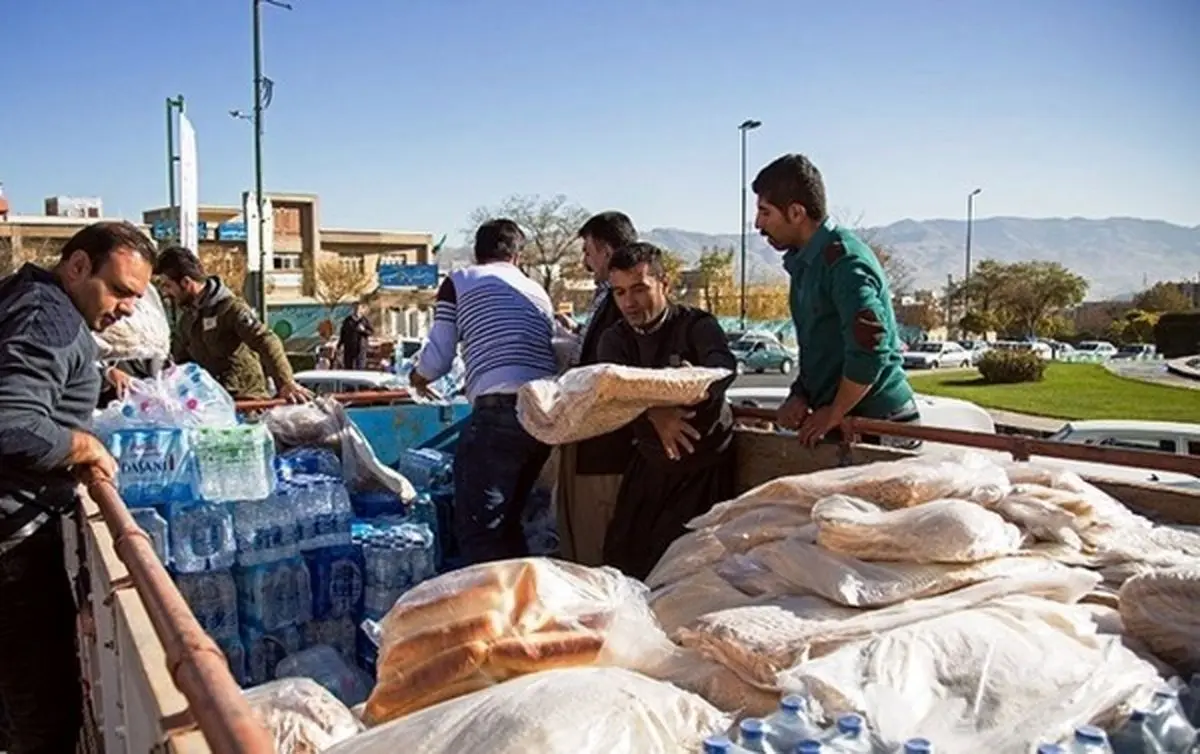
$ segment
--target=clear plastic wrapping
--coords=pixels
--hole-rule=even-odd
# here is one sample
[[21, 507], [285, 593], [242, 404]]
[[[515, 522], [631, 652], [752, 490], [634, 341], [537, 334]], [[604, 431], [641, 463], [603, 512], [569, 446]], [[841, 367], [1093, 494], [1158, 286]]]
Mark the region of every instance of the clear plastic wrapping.
[[521, 425], [539, 441], [552, 445], [567, 444], [606, 434], [628, 424], [649, 408], [660, 406], [684, 406], [696, 404], [705, 399], [710, 385], [730, 374], [729, 370], [697, 367], [655, 369], [599, 364], [571, 369], [558, 378], [535, 380], [522, 385], [518, 393], [517, 413]]
[[349, 709], [318, 683], [308, 678], [284, 678], [245, 691], [245, 699], [275, 740], [275, 751], [279, 754], [318, 754], [359, 733], [365, 728]]
[[675, 650], [646, 604], [646, 587], [610, 568], [592, 568], [540, 558], [526, 558], [473, 566], [421, 583], [398, 600], [382, 621], [376, 684], [365, 709], [365, 719], [374, 725], [519, 675], [555, 668], [588, 665], [607, 665], [649, 671]]

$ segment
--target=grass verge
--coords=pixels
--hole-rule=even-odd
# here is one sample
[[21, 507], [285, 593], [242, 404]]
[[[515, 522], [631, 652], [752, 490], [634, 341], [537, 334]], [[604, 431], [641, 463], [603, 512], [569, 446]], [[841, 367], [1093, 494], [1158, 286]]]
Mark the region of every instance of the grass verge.
[[1008, 385], [985, 385], [975, 370], [940, 373], [909, 374], [914, 390], [920, 393], [966, 400], [984, 407], [1068, 420], [1117, 419], [1155, 420], [1200, 423], [1200, 390], [1148, 383], [1117, 376], [1098, 364], [1048, 364], [1044, 380], [1040, 382]]

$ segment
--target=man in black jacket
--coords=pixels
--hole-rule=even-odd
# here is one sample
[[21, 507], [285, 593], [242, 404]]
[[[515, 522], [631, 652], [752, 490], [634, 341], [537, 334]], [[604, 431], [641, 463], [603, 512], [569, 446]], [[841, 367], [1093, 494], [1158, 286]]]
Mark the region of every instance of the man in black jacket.
[[653, 245], [639, 242], [618, 250], [609, 261], [609, 281], [624, 320], [609, 328], [600, 339], [598, 359], [602, 362], [647, 368], [694, 366], [728, 369], [729, 376], [711, 385], [705, 399], [691, 406], [651, 408], [631, 424], [635, 450], [625, 472], [619, 491], [616, 510], [604, 542], [604, 563], [618, 567], [633, 578], [644, 579], [671, 543], [684, 532], [686, 522], [734, 494], [733, 418], [724, 394], [735, 378], [736, 361], [718, 322], [709, 312], [670, 302], [662, 251]]
[[75, 605], [65, 563], [60, 518], [74, 510], [77, 482], [113, 481], [117, 465], [100, 440], [88, 431], [102, 382], [92, 331], [100, 331], [129, 314], [149, 284], [156, 250], [149, 239], [129, 223], [104, 222], [86, 227], [65, 243], [60, 261], [51, 272], [29, 264], [0, 283], [0, 507], [0, 693], [9, 722], [11, 752], [73, 752], [80, 732], [82, 701], [75, 638]]
[[347, 316], [343, 321], [340, 328], [337, 350], [341, 352], [343, 368], [347, 370], [366, 370], [367, 357], [369, 349], [369, 338], [374, 335], [373, 326], [368, 317], [368, 308], [366, 304], [358, 303], [351, 315]]
[[[632, 436], [626, 427], [612, 433], [560, 448], [556, 504], [561, 553], [564, 558], [591, 566], [602, 565], [604, 536], [612, 517], [623, 472], [632, 454]], [[571, 366], [582, 366], [598, 363], [597, 350], [601, 335], [622, 317], [612, 296], [608, 280], [609, 260], [616, 250], [637, 241], [637, 233], [629, 217], [620, 212], [607, 211], [590, 218], [578, 231], [583, 243], [584, 264], [592, 272], [596, 287], [595, 294], [586, 323], [578, 334], [577, 352]]]

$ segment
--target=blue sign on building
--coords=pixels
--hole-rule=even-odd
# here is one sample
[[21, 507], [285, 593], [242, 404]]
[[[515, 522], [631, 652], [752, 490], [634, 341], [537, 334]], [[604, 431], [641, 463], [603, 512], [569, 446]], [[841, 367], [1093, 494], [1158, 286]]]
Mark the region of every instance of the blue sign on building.
[[228, 221], [219, 224], [217, 228], [217, 240], [222, 241], [247, 241], [247, 233], [245, 223], [238, 221]]
[[438, 283], [438, 268], [436, 264], [421, 264], [415, 265], [393, 264], [381, 264], [378, 268], [378, 277], [380, 288], [435, 288]]
[[[156, 240], [164, 240], [178, 237], [176, 230], [176, 223], [171, 220], [159, 220], [154, 222], [151, 228], [151, 235]], [[203, 221], [197, 222], [197, 238], [202, 240], [207, 238], [207, 222]]]

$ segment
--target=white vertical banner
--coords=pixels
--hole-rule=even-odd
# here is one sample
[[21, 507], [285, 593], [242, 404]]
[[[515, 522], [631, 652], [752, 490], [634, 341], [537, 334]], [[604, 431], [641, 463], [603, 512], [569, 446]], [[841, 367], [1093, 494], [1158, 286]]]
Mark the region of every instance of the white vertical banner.
[[248, 272], [259, 272], [261, 268], [259, 251], [261, 247], [259, 236], [257, 199], [254, 192], [243, 192], [243, 215], [246, 231], [246, 268]]
[[274, 215], [272, 201], [265, 197], [262, 203], [263, 221], [263, 226], [261, 246], [263, 258], [263, 268], [269, 275], [274, 268], [273, 262], [274, 244]]
[[199, 240], [198, 233], [198, 169], [195, 131], [187, 117], [181, 112], [179, 116], [179, 178], [180, 194], [179, 217], [179, 244], [197, 255]]

